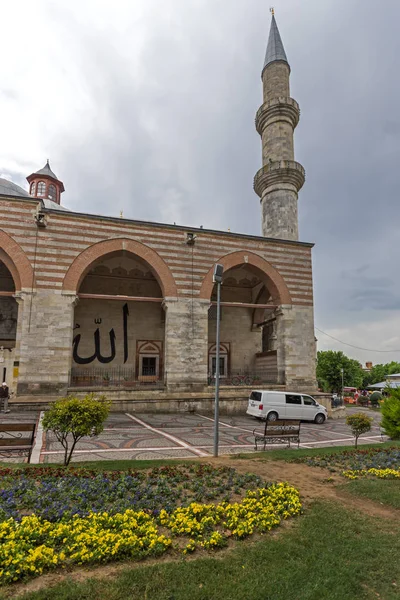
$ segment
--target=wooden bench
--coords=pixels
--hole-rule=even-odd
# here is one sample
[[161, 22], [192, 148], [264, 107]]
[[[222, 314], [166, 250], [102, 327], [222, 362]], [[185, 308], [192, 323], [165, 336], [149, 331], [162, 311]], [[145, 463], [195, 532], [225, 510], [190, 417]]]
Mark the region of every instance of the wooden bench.
[[264, 432], [260, 432], [255, 429], [252, 431], [255, 438], [255, 450], [258, 450], [258, 443], [263, 444], [263, 448], [264, 452], [267, 444], [282, 444], [287, 443], [289, 448], [291, 442], [297, 443], [298, 448], [300, 441], [300, 421], [296, 420], [282, 420], [268, 421], [265, 422]]
[[0, 457], [27, 456], [29, 464], [34, 443], [36, 425], [32, 423], [16, 423], [0, 423]]

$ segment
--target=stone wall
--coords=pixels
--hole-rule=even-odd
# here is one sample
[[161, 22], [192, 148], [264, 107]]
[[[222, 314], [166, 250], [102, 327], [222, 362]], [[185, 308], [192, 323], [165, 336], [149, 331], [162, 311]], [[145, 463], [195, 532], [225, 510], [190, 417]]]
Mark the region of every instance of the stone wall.
[[272, 382], [276, 382], [278, 380], [277, 351], [268, 351], [256, 354], [255, 369], [256, 373], [266, 381]]
[[[220, 336], [221, 343], [230, 344], [230, 354], [229, 358], [230, 374], [237, 372], [245, 371], [254, 372], [256, 363], [256, 353], [261, 352], [262, 336], [262, 332], [261, 328], [253, 328], [253, 309], [223, 307], [220, 331]], [[208, 337], [209, 343], [215, 343], [216, 339], [216, 321], [210, 321], [209, 326]]]
[[[86, 359], [95, 355], [95, 340], [94, 335], [97, 329], [100, 334], [100, 347], [101, 355], [105, 357], [111, 357], [110, 331], [113, 331], [115, 336], [115, 356], [112, 361], [105, 364], [99, 361], [97, 357], [89, 363], [81, 365], [73, 361], [72, 366], [84, 369], [92, 367], [110, 368], [123, 367], [136, 370], [137, 350], [137, 341], [161, 341], [164, 345], [165, 327], [165, 312], [160, 303], [142, 302], [125, 302], [113, 300], [99, 300], [81, 299], [76, 306], [74, 316], [74, 338], [76, 342], [76, 335], [81, 335], [77, 348], [78, 356]], [[124, 333], [124, 310], [126, 314], [127, 334], [127, 358], [125, 354]]]
[[[18, 335], [20, 335], [19, 356], [19, 376], [17, 390], [17, 394], [51, 394], [61, 392], [67, 388], [72, 358], [71, 354], [73, 326], [73, 307], [76, 295], [63, 295], [60, 290], [38, 290], [33, 296], [22, 292], [20, 296], [20, 318]], [[21, 303], [23, 307], [21, 312]]]
[[278, 382], [286, 385], [289, 390], [304, 391], [317, 388], [315, 375], [316, 365], [316, 346], [315, 342], [313, 309], [309, 307], [282, 306], [277, 312], [277, 348]]
[[[277, 345], [283, 346], [279, 356], [282, 381], [288, 367], [288, 380], [294, 381], [297, 367], [300, 380], [310, 380], [314, 355], [305, 358], [304, 351], [311, 352], [314, 341], [312, 322], [313, 291], [312, 286], [311, 244], [197, 229], [195, 246], [186, 244], [188, 228], [65, 212], [46, 211], [48, 226], [38, 229], [33, 217], [37, 204], [28, 200], [0, 198], [0, 208], [2, 253], [9, 258], [9, 271], [16, 270], [16, 296], [19, 302], [15, 357], [19, 365], [18, 394], [56, 394], [65, 389], [72, 362], [73, 327], [76, 323], [73, 304], [80, 290], [68, 287], [71, 272], [78, 269], [80, 259], [87, 251], [97, 262], [102, 255], [97, 251], [102, 244], [122, 250], [126, 255], [133, 256], [129, 248], [138, 248], [140, 259], [154, 276], [151, 293], [156, 293], [156, 285], [175, 294], [164, 294], [165, 318], [165, 369], [169, 386], [206, 386], [208, 367], [208, 312], [212, 291], [209, 282], [215, 263], [222, 262], [227, 269], [248, 270], [260, 279], [264, 272], [275, 303], [289, 305], [293, 308], [294, 320], [304, 318], [303, 307], [307, 315], [307, 325], [293, 323], [284, 328], [284, 337], [277, 337]], [[233, 311], [223, 326], [221, 340], [232, 343], [233, 366], [243, 368], [243, 364], [261, 350], [261, 330], [251, 331], [251, 309], [228, 309]], [[255, 302], [252, 289], [236, 290], [230, 299]], [[162, 334], [152, 317], [144, 339]], [[91, 314], [84, 315], [84, 298], [75, 308], [89, 324]], [[91, 352], [90, 341], [94, 329], [86, 341], [82, 338], [82, 353]], [[290, 329], [299, 344], [286, 352], [285, 344], [291, 344]], [[161, 307], [156, 303], [150, 310], [160, 315]], [[105, 337], [111, 327], [104, 323]]]

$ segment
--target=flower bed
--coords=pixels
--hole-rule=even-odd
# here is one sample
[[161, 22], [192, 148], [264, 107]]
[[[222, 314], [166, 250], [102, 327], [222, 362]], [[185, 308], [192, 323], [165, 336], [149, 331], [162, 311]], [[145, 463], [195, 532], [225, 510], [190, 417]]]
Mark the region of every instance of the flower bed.
[[359, 477], [372, 476], [382, 478], [400, 478], [400, 448], [397, 446], [387, 448], [372, 448], [352, 450], [347, 450], [328, 456], [323, 456], [303, 457], [295, 460], [295, 462], [301, 462], [310, 466], [314, 466], [326, 468], [333, 472], [337, 471], [349, 479], [355, 479]]
[[260, 477], [253, 475], [240, 475], [234, 469], [227, 467], [215, 468], [206, 464], [199, 465], [155, 468], [147, 473], [142, 471], [102, 472], [81, 468], [55, 469], [48, 467], [29, 469], [2, 469], [0, 473], [2, 485], [0, 492], [0, 521], [11, 517], [17, 519], [34, 511], [36, 515], [52, 522], [78, 515], [83, 517], [92, 512], [122, 513], [128, 509], [145, 510], [156, 516], [162, 508], [170, 512], [179, 506], [186, 506], [192, 502], [230, 500], [235, 495], [240, 495], [247, 489], [262, 487], [263, 482]]
[[241, 539], [257, 531], [263, 533], [280, 524], [281, 520], [299, 514], [302, 509], [298, 491], [286, 483], [282, 483], [255, 490], [248, 490], [243, 501], [231, 503], [224, 501], [218, 504], [204, 504], [192, 502], [187, 506], [168, 511], [162, 509], [158, 516], [143, 510], [137, 511], [130, 509], [114, 514], [108, 512], [90, 513], [84, 517], [76, 516], [55, 523], [34, 515], [26, 516], [19, 520], [10, 518], [0, 523], [0, 584], [16, 581], [28, 575], [40, 575], [46, 570], [59, 566], [100, 562], [126, 558], [140, 559], [149, 556], [159, 556], [172, 547], [185, 554], [199, 547], [212, 549], [224, 546], [230, 536]]
[[381, 469], [371, 468], [366, 470], [365, 469], [359, 470], [347, 470], [342, 472], [343, 476], [349, 479], [357, 479], [361, 477], [367, 477], [369, 474], [380, 479], [400, 479], [400, 469]]

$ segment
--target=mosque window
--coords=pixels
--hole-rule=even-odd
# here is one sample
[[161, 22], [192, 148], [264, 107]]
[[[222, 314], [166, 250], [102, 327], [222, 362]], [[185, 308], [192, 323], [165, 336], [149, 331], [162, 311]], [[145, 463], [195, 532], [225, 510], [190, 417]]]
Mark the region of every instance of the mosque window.
[[48, 196], [51, 200], [55, 201], [56, 199], [56, 187], [50, 183]]
[[40, 196], [45, 196], [46, 190], [46, 186], [45, 182], [41, 181], [37, 184], [37, 195]]
[[33, 197], [35, 194], [36, 188], [36, 184], [32, 182], [30, 190], [30, 193]]

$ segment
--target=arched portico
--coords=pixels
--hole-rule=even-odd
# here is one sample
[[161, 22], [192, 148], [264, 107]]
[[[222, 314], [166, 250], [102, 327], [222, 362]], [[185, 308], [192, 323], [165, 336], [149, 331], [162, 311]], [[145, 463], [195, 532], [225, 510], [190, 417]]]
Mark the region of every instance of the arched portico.
[[158, 255], [156, 251], [145, 245], [137, 241], [126, 238], [115, 238], [94, 244], [86, 249], [79, 255], [78, 255], [69, 268], [65, 276], [62, 287], [64, 291], [71, 292], [76, 292], [85, 276], [93, 265], [99, 260], [108, 255], [119, 252], [124, 252], [137, 256], [149, 265], [160, 285], [162, 291], [163, 297], [177, 297], [177, 288], [173, 277], [168, 267], [163, 259]]
[[10, 236], [2, 230], [0, 230], [0, 261], [5, 265], [12, 276], [14, 283], [16, 292], [19, 292], [23, 289], [31, 289], [34, 284], [34, 273], [30, 262], [21, 246]]
[[0, 230], [0, 357], [0, 375], [1, 381], [6, 381], [10, 388], [14, 390], [17, 382], [18, 370], [13, 367], [19, 359], [19, 342], [21, 335], [23, 312], [24, 307], [22, 302], [18, 305], [15, 295], [20, 295], [25, 291], [31, 291], [33, 282], [33, 271], [29, 261], [21, 247], [8, 234]]
[[[283, 278], [280, 274], [270, 263], [260, 256], [250, 252], [240, 251], [227, 254], [216, 261], [223, 266], [225, 272], [235, 267], [245, 266], [262, 280], [270, 292], [273, 303], [278, 305], [285, 304], [291, 304], [292, 302], [289, 290]], [[214, 286], [213, 279], [214, 265], [204, 278], [200, 291], [200, 297], [204, 299], [211, 299], [212, 292]]]
[[140, 384], [158, 384], [164, 380], [165, 314], [162, 301], [167, 297], [175, 297], [177, 293], [175, 282], [166, 264], [154, 250], [134, 240], [119, 238], [98, 243], [86, 249], [71, 265], [65, 277], [63, 288], [66, 294], [74, 291], [79, 299], [74, 312], [74, 331], [72, 343], [72, 385], [82, 386], [109, 385], [131, 387], [136, 387]]
[[[278, 382], [278, 365], [276, 337], [276, 309], [283, 305], [291, 305], [292, 301], [288, 288], [282, 276], [269, 262], [255, 253], [238, 251], [221, 257], [217, 262], [224, 267], [223, 283], [221, 293], [221, 345], [226, 349], [225, 354], [220, 360], [220, 370], [228, 385], [231, 380], [240, 381], [248, 381], [252, 379], [267, 382]], [[212, 280], [214, 267], [212, 267], [204, 279], [199, 293], [202, 298], [211, 300], [212, 304], [209, 313], [208, 326], [208, 339], [209, 365], [216, 364], [212, 354], [215, 344], [216, 290]], [[209, 371], [209, 377], [213, 378], [213, 373]]]

